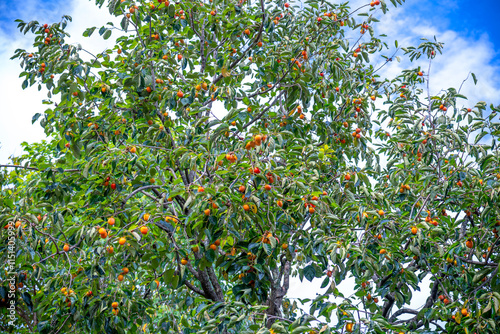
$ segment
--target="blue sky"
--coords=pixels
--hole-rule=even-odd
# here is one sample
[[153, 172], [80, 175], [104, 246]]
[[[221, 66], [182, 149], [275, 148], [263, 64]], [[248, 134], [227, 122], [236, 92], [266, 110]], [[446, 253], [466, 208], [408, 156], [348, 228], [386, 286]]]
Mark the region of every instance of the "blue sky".
[[403, 6], [407, 15], [411, 16], [414, 15], [416, 21], [427, 22], [440, 30], [452, 30], [457, 32], [462, 36], [477, 39], [483, 34], [487, 34], [490, 40], [495, 46], [495, 50], [500, 50], [500, 29], [498, 29], [498, 23], [500, 16], [500, 1], [496, 0], [478, 0], [474, 1], [468, 0], [408, 0]]
[[[59, 19], [62, 15], [67, 14], [72, 10], [72, 5], [73, 1], [51, 0], [26, 0], [22, 1], [14, 0], [4, 0], [0, 2], [0, 10], [3, 14], [0, 18], [2, 32], [11, 34], [14, 33], [17, 25], [13, 20], [20, 19], [27, 21], [36, 20], [40, 22], [46, 20], [50, 22]], [[12, 34], [11, 38], [16, 38], [16, 36]]]
[[465, 0], [411, 0], [406, 3], [407, 10], [415, 12], [418, 17], [425, 17], [436, 26], [441, 28], [454, 30], [464, 35], [474, 36], [478, 34], [488, 33], [492, 42], [494, 42], [496, 46], [500, 46], [500, 31], [498, 28], [498, 23], [500, 8], [500, 2], [492, 0], [479, 0], [475, 1]]

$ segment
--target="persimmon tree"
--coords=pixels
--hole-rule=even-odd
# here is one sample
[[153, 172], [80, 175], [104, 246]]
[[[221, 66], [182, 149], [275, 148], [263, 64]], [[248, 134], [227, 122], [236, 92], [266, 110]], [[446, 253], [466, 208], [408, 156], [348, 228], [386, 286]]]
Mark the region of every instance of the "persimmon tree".
[[[35, 85], [48, 91], [47, 110], [33, 117], [44, 129], [48, 140], [23, 147], [26, 153], [1, 166], [0, 221], [2, 227], [1, 331], [21, 333], [348, 333], [430, 333], [497, 333], [500, 320], [500, 287], [498, 243], [500, 172], [498, 109], [483, 102], [470, 103], [454, 88], [431, 94], [432, 61], [444, 47], [440, 42], [424, 40], [418, 47], [392, 48], [376, 32], [378, 18], [402, 1], [366, 3], [359, 8], [325, 1], [240, 1], [230, 0], [162, 2], [99, 0], [122, 24], [88, 28], [82, 35], [118, 36], [112, 47], [94, 55], [79, 44], [68, 44], [65, 29], [71, 17], [52, 24], [19, 21], [20, 31], [34, 33], [33, 50], [16, 50], [14, 57], [22, 62], [23, 89]], [[321, 289], [307, 301], [287, 298], [292, 276], [304, 281], [322, 280]], [[390, 63], [399, 51], [403, 59], [419, 62], [395, 78], [380, 78], [380, 67]], [[15, 264], [9, 266], [9, 234], [15, 234]], [[8, 325], [10, 301], [15, 304], [16, 324]], [[338, 285], [349, 280], [355, 282], [354, 294]]]

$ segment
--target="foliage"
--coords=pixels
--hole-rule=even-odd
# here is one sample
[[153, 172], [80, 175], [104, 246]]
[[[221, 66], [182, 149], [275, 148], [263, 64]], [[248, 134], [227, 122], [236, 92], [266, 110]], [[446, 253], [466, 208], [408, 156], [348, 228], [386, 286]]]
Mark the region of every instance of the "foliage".
[[[44, 128], [49, 140], [24, 147], [26, 153], [1, 169], [0, 213], [2, 261], [0, 318], [7, 320], [8, 289], [7, 232], [15, 230], [16, 256], [15, 260], [17, 327], [1, 325], [3, 331], [53, 333], [283, 333], [398, 332], [497, 333], [500, 320], [500, 287], [498, 243], [500, 172], [498, 108], [480, 102], [469, 108], [459, 106], [460, 92], [452, 88], [430, 96], [431, 62], [443, 46], [440, 42], [424, 40], [421, 45], [402, 49], [408, 59], [428, 58], [430, 67], [408, 69], [392, 80], [381, 78], [369, 59], [389, 46], [374, 33], [378, 18], [389, 9], [384, 0], [353, 9], [344, 4], [308, 0], [300, 2], [215, 0], [152, 3], [108, 0], [109, 13], [121, 19], [121, 27], [88, 28], [83, 36], [99, 33], [105, 40], [118, 33], [114, 47], [90, 57], [80, 45], [67, 44], [65, 28], [71, 17], [50, 25], [18, 21], [21, 32], [35, 34], [34, 51], [17, 50], [14, 56], [22, 62], [23, 89], [37, 84], [48, 91], [47, 110], [32, 117]], [[322, 292], [306, 301], [286, 298], [292, 276], [310, 281], [322, 280]], [[410, 307], [423, 284], [431, 284], [422, 309]], [[355, 293], [350, 295], [336, 287], [345, 280], [355, 280]]]

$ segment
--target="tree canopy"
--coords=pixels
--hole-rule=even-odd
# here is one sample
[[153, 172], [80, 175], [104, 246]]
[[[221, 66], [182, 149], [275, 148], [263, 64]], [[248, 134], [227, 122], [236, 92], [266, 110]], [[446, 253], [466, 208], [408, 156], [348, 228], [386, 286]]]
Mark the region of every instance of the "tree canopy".
[[[112, 47], [93, 55], [83, 45], [67, 43], [69, 16], [56, 23], [18, 21], [21, 32], [34, 34], [33, 50], [17, 50], [13, 57], [22, 63], [23, 89], [36, 85], [48, 93], [46, 112], [32, 116], [44, 129], [48, 140], [24, 146], [25, 153], [0, 168], [0, 216], [1, 232], [0, 311], [1, 331], [20, 333], [353, 333], [498, 333], [500, 320], [499, 227], [500, 165], [498, 107], [482, 102], [470, 102], [453, 87], [433, 95], [429, 88], [433, 62], [444, 46], [436, 40], [425, 40], [417, 47], [402, 47], [376, 32], [380, 17], [403, 1], [374, 1], [353, 9], [346, 3], [311, 0], [286, 2], [257, 0], [163, 1], [95, 0], [122, 24], [87, 28], [82, 36], [100, 35], [105, 39], [118, 35]], [[306, 282], [320, 279], [322, 289], [305, 300], [287, 298], [292, 276]], [[425, 65], [410, 67], [394, 78], [380, 77], [380, 69], [399, 57]], [[337, 286], [346, 280], [355, 282], [355, 293], [348, 294]], [[10, 303], [15, 304], [15, 324], [8, 324]], [[414, 308], [415, 297], [424, 301], [422, 307]], [[383, 53], [391, 54], [377, 67]], [[10, 253], [15, 253], [15, 263], [8, 262]], [[426, 283], [428, 296], [419, 291]]]

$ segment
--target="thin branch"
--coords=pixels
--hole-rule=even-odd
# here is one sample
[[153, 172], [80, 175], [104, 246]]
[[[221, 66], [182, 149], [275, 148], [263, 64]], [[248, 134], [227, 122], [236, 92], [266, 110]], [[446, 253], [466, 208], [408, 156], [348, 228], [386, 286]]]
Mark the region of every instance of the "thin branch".
[[140, 192], [144, 190], [151, 189], [156, 189], [161, 188], [161, 186], [155, 185], [148, 185], [146, 186], [145, 186], [138, 188], [131, 193], [123, 200], [122, 204], [122, 208], [124, 207], [126, 203], [131, 197]]
[[70, 318], [71, 314], [71, 313], [69, 314], [68, 315], [60, 327], [54, 334], [58, 334], [62, 329], [69, 318]]
[[403, 309], [400, 309], [393, 314], [391, 318], [391, 321], [393, 321], [399, 316], [405, 314], [412, 314], [417, 315], [419, 312], [415, 310], [406, 308], [401, 308]]
[[[35, 167], [26, 166], [16, 165], [0, 165], [0, 168], [17, 168], [31, 170], [40, 171], [40, 169]], [[66, 170], [63, 170], [63, 172], [78, 172], [81, 170], [77, 169], [70, 169]], [[52, 171], [55, 172], [59, 172], [59, 170], [54, 168], [52, 168]]]
[[292, 320], [277, 316], [273, 315], [266, 314], [262, 313], [255, 313], [258, 315], [267, 316], [268, 318], [272, 318], [277, 319], [282, 321], [286, 321], [292, 323], [294, 322]]
[[208, 299], [210, 299], [202, 290], [196, 287], [190, 283], [186, 280], [185, 279], [184, 283], [186, 286], [187, 287], [194, 292]]
[[462, 261], [471, 264], [482, 266], [494, 267], [498, 267], [498, 264], [496, 263], [481, 262], [467, 259], [456, 254], [454, 254], [454, 257], [461, 260]]
[[[250, 50], [257, 44], [261, 37], [263, 30], [266, 15], [265, 12], [264, 4], [264, 0], [260, 0], [260, 2], [262, 13], [262, 20], [261, 25], [260, 25], [258, 34], [252, 42], [247, 48], [246, 50], [242, 52], [241, 56], [232, 63], [231, 64], [228, 69], [230, 71], [244, 58], [245, 58], [249, 50]], [[219, 74], [213, 81], [212, 84], [215, 85], [223, 78], [223, 74]]]
[[460, 94], [460, 92], [464, 83], [467, 81], [471, 73], [470, 71], [467, 76], [463, 81], [461, 84], [457, 93]]
[[[278, 100], [283, 95], [285, 91], [283, 91], [285, 90], [281, 91], [275, 99], [275, 100], [271, 102], [269, 106], [263, 109], [259, 114], [241, 128], [245, 129], [249, 126], [254, 123], [262, 117]], [[237, 131], [232, 135], [236, 136], [241, 132], [239, 131]]]

